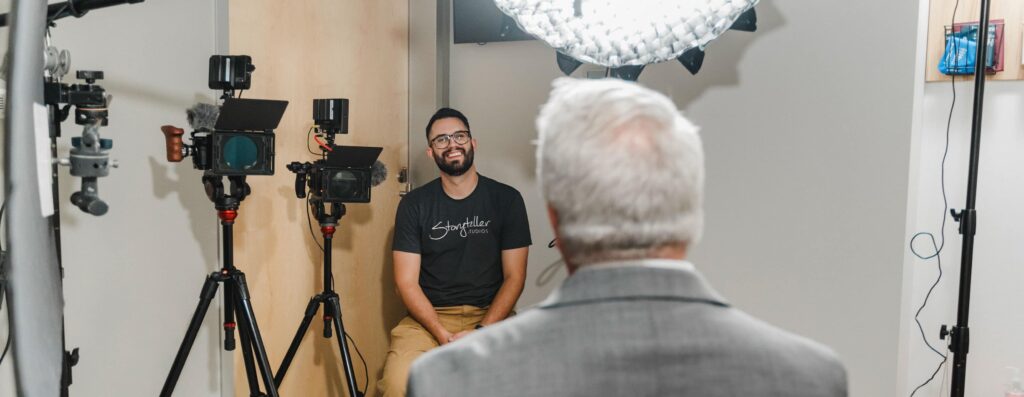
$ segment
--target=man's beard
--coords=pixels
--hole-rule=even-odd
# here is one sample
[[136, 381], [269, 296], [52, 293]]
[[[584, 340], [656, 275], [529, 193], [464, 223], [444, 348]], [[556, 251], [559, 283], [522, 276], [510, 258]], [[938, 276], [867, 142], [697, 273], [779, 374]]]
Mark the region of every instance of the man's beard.
[[[474, 158], [474, 151], [471, 146], [466, 148], [451, 148], [440, 154], [440, 157], [436, 154], [433, 156], [435, 161], [441, 172], [451, 176], [461, 176], [472, 167]], [[462, 152], [461, 164], [453, 164], [446, 161], [446, 155], [452, 151], [457, 151], [455, 150]]]

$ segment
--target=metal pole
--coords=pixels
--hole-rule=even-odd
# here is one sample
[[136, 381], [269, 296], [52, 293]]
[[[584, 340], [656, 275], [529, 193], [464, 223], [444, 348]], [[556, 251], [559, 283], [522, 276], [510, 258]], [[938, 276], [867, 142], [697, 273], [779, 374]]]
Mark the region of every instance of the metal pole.
[[34, 0], [16, 0], [12, 5], [12, 18], [10, 41], [11, 65], [7, 91], [9, 96], [5, 130], [6, 138], [6, 178], [5, 185], [8, 203], [7, 235], [9, 239], [11, 279], [9, 292], [16, 374], [19, 396], [59, 396], [63, 356], [62, 285], [53, 236], [48, 217], [43, 215], [43, 208], [53, 204], [41, 202], [42, 190], [50, 191], [50, 158], [37, 159], [37, 155], [48, 156], [48, 122], [43, 97], [43, 49], [47, 2]]
[[976, 202], [978, 169], [982, 123], [984, 93], [986, 78], [985, 72], [987, 61], [990, 0], [981, 0], [981, 6], [977, 43], [975, 77], [975, 84], [967, 193], [965, 210], [954, 214], [954, 218], [960, 223], [959, 231], [963, 236], [957, 318], [957, 322], [950, 332], [950, 350], [953, 355], [953, 377], [951, 383], [951, 397], [963, 397], [965, 392], [965, 384], [969, 343], [969, 329], [968, 324], [970, 304], [971, 276], [972, 272], [974, 240], [976, 229], [977, 216], [975, 208]]

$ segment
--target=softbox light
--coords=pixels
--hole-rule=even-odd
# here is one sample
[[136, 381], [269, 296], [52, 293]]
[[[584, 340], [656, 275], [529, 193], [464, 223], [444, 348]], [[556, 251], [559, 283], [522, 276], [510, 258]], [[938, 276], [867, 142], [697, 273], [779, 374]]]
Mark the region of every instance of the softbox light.
[[[706, 45], [729, 29], [752, 31], [756, 28], [756, 15], [753, 8], [760, 0], [494, 0], [498, 8], [513, 18], [522, 30], [545, 42], [559, 53], [578, 61], [602, 66], [613, 69], [631, 70], [644, 65], [678, 59], [686, 53], [687, 60], [681, 60], [693, 74], [699, 69], [699, 62], [693, 68], [696, 52], [702, 52]], [[566, 59], [560, 59], [563, 66]]]

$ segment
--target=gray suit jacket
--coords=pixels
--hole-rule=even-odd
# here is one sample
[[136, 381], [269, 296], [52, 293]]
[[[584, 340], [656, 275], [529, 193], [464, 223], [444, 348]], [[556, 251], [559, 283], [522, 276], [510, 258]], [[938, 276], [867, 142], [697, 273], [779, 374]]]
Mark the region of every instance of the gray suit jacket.
[[472, 334], [456, 342], [428, 352], [414, 363], [409, 378], [409, 397], [508, 396], [657, 396], [732, 397], [761, 396], [794, 397], [832, 397], [848, 395], [844, 366], [827, 347], [774, 327], [729, 306], [687, 262], [649, 260], [620, 266], [585, 268], [575, 273], [539, 307]]

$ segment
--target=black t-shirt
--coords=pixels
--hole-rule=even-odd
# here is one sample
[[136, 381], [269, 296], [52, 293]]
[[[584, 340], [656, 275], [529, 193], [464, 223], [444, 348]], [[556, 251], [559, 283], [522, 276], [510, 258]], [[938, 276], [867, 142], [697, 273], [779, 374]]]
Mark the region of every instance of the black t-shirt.
[[439, 178], [408, 193], [400, 202], [396, 216], [393, 250], [421, 254], [419, 284], [434, 307], [466, 305], [485, 307], [491, 303], [504, 280], [501, 261], [501, 251], [528, 246], [532, 244], [524, 201], [518, 190], [481, 175], [474, 191], [468, 196], [460, 200], [453, 199], [444, 192]]

